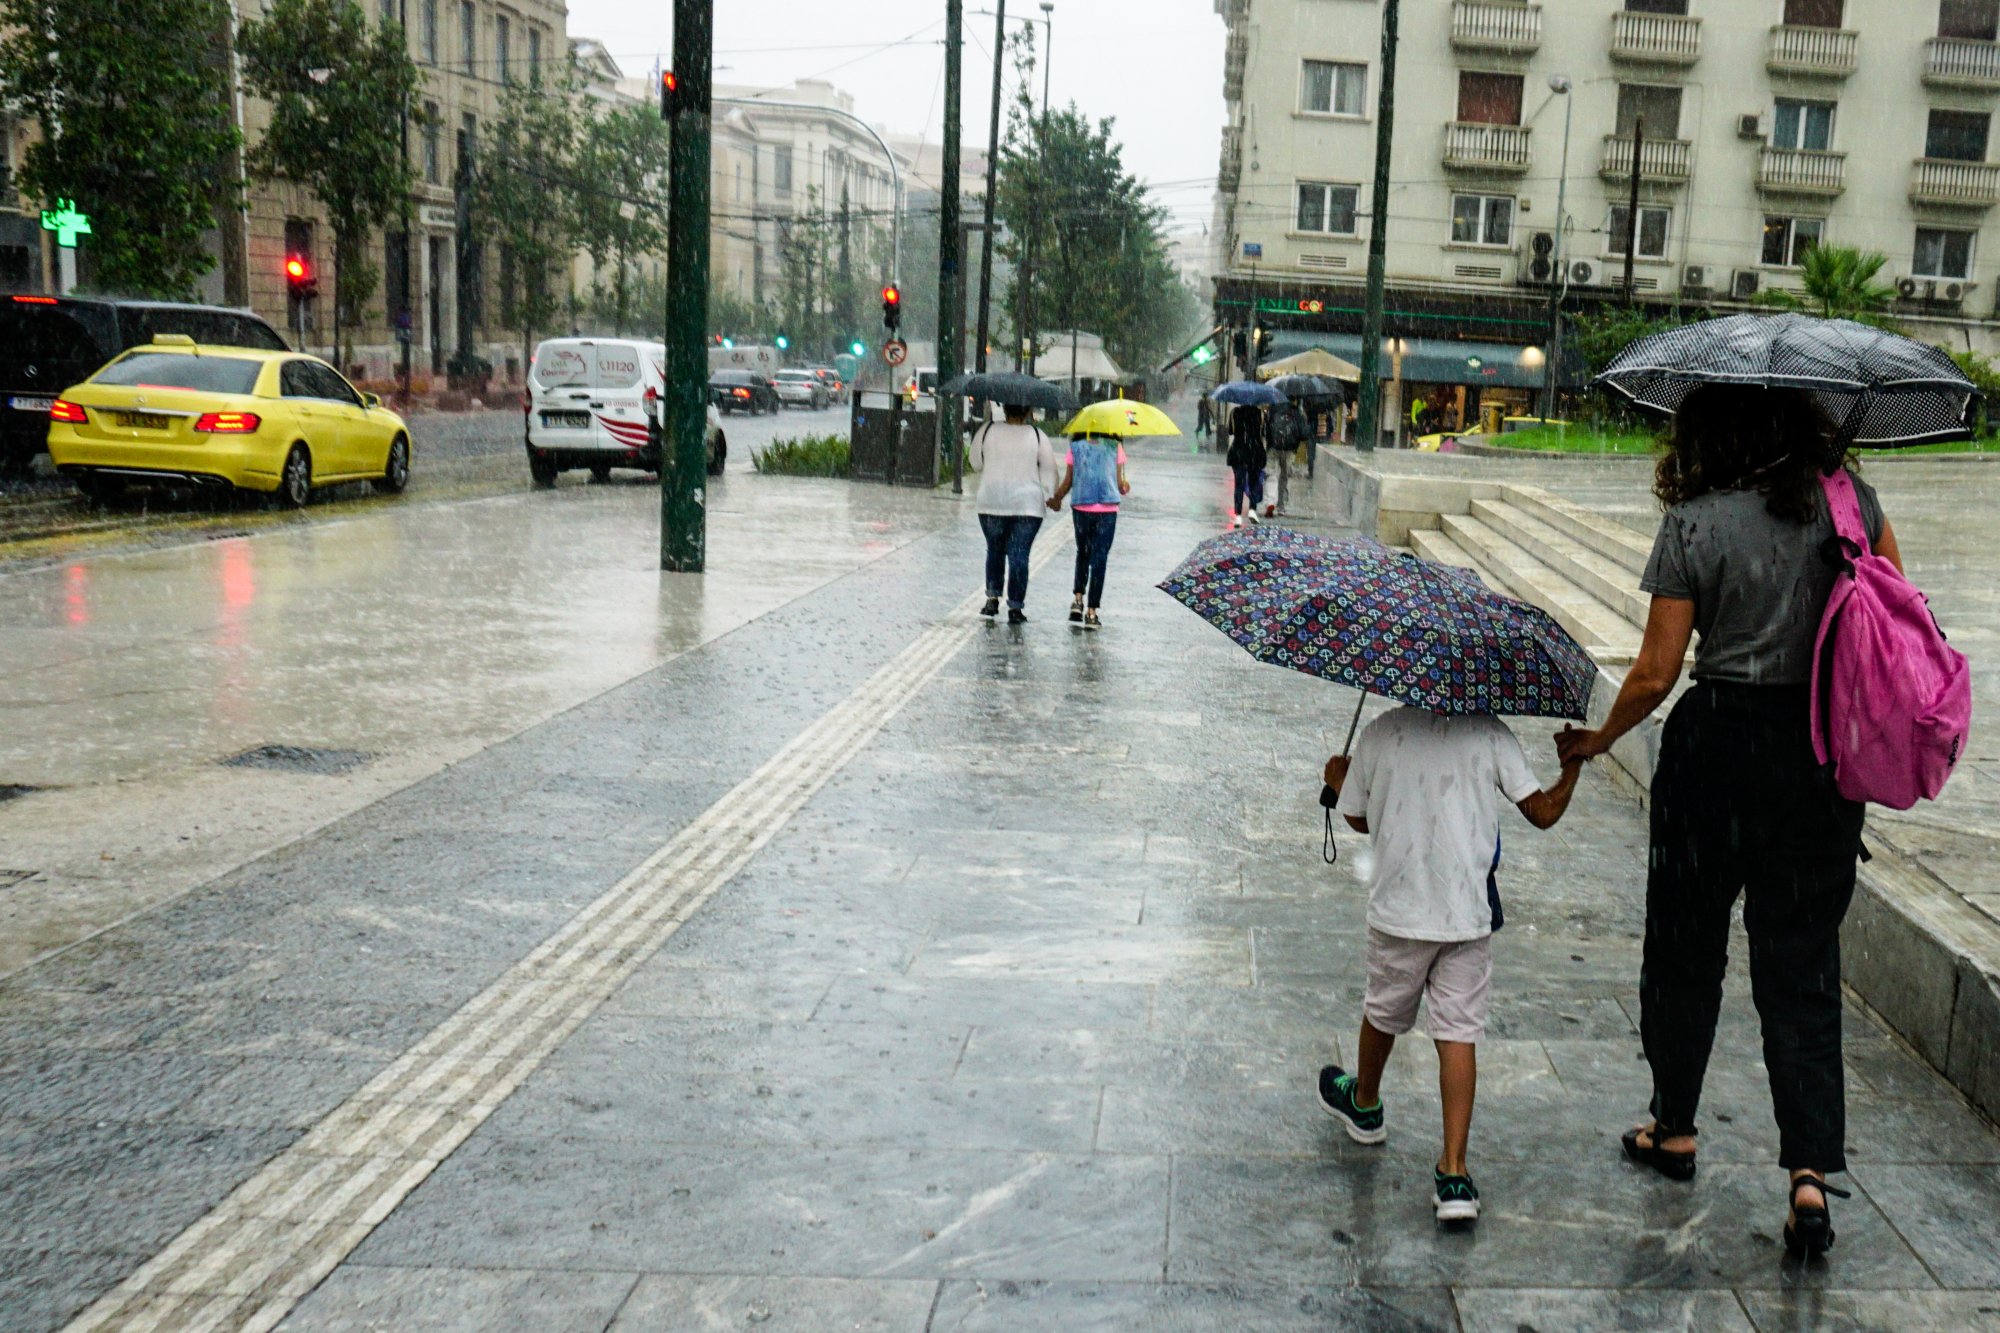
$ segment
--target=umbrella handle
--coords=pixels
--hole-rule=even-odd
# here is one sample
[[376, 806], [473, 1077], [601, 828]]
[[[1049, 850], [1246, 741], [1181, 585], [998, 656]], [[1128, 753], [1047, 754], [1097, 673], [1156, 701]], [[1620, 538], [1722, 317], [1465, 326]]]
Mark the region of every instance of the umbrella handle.
[[1367, 695], [1363, 692], [1359, 700], [1345, 741], [1341, 753], [1343, 757], [1350, 755], [1352, 746], [1366, 701]]

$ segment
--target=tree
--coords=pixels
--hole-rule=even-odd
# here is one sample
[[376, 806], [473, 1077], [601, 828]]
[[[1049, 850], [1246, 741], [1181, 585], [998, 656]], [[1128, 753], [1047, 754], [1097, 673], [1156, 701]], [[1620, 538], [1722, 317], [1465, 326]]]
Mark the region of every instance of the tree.
[[231, 8], [226, 0], [0, 0], [0, 95], [41, 125], [42, 139], [27, 151], [20, 179], [26, 194], [48, 201], [71, 198], [94, 222], [80, 257], [92, 285], [103, 290], [187, 298], [214, 262], [203, 242], [218, 213], [240, 200], [241, 185], [229, 163], [239, 138], [231, 115], [227, 47]]
[[629, 266], [634, 259], [659, 251], [664, 246], [666, 201], [663, 186], [668, 166], [670, 139], [666, 122], [650, 105], [600, 109], [581, 118], [575, 166], [578, 242], [589, 252], [600, 275], [608, 267], [614, 269], [612, 307], [615, 332], [624, 334], [630, 309], [628, 298]]
[[403, 31], [393, 23], [371, 29], [354, 0], [272, 0], [265, 18], [244, 23], [238, 42], [247, 87], [271, 103], [270, 128], [250, 152], [251, 169], [262, 179], [285, 179], [310, 190], [325, 211], [333, 237], [334, 276], [333, 339], [337, 361], [345, 365], [351, 350], [343, 335], [359, 321], [361, 307], [373, 294], [380, 273], [367, 257], [369, 236], [397, 215], [415, 181], [402, 144], [402, 118], [411, 111], [420, 75], [408, 56]]
[[550, 278], [571, 257], [578, 230], [578, 151], [580, 123], [574, 83], [566, 79], [553, 84], [511, 85], [503, 95], [500, 116], [491, 124], [470, 183], [471, 206], [490, 237], [501, 245], [513, 325], [521, 332], [524, 351], [533, 351], [535, 332], [551, 327], [567, 293], [557, 291]]
[[1825, 318], [1848, 319], [1894, 331], [1898, 326], [1886, 313], [1896, 294], [1894, 288], [1875, 279], [1888, 260], [1882, 253], [1821, 245], [1807, 249], [1801, 259], [1802, 295], [1784, 290], [1766, 290], [1756, 297], [1758, 304], [1777, 309], [1802, 312]]

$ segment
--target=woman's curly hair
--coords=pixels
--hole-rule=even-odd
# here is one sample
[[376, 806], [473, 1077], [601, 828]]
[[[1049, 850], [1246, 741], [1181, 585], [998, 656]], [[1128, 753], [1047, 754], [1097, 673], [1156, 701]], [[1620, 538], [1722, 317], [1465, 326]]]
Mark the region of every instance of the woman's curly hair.
[[1849, 462], [1849, 449], [1837, 443], [1834, 427], [1813, 397], [1803, 390], [1726, 384], [1704, 384], [1694, 389], [1681, 403], [1656, 468], [1654, 491], [1663, 507], [1671, 507], [1715, 490], [1755, 490], [1765, 498], [1769, 513], [1801, 523], [1811, 522], [1820, 511], [1818, 478]]

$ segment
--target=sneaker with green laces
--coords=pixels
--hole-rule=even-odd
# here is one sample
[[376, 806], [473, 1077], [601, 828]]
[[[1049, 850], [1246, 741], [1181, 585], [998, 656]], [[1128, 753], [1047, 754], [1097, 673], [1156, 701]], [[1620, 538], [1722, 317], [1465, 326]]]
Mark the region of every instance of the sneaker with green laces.
[[1449, 1174], [1434, 1168], [1433, 1206], [1436, 1220], [1441, 1223], [1472, 1223], [1477, 1221], [1480, 1213], [1479, 1193], [1470, 1176], [1463, 1174]]
[[1356, 1142], [1373, 1145], [1383, 1143], [1387, 1136], [1383, 1106], [1379, 1097], [1373, 1106], [1362, 1108], [1355, 1099], [1356, 1076], [1346, 1073], [1339, 1066], [1328, 1065], [1320, 1071], [1318, 1091], [1320, 1104], [1327, 1113], [1340, 1121], [1350, 1137]]

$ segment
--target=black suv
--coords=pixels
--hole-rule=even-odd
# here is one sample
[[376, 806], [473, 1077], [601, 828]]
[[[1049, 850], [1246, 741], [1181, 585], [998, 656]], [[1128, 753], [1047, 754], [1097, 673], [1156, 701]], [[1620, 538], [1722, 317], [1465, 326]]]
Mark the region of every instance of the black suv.
[[45, 451], [49, 408], [63, 389], [81, 382], [122, 351], [165, 333], [191, 336], [197, 343], [283, 350], [288, 344], [270, 324], [249, 311], [187, 304], [112, 299], [14, 295], [0, 297], [0, 476], [24, 474], [35, 454]]

